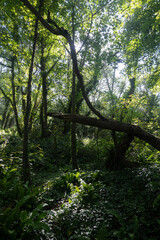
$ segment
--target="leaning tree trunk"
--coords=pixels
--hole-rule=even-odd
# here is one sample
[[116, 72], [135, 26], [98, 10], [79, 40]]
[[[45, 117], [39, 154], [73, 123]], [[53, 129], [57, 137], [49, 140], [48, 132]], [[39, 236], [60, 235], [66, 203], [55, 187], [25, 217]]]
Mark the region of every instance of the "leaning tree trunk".
[[160, 151], [160, 138], [146, 131], [138, 126], [130, 124], [122, 123], [115, 120], [110, 119], [106, 121], [107, 120], [102, 120], [90, 117], [87, 117], [78, 115], [56, 114], [49, 112], [48, 112], [47, 116], [58, 118], [62, 120], [78, 123], [85, 125], [97, 127], [103, 129], [113, 130], [114, 131], [127, 133], [130, 136], [136, 137], [148, 143], [153, 147], [159, 151]]
[[[99, 60], [101, 47], [99, 41], [100, 40], [97, 40], [97, 50], [96, 55], [95, 64], [93, 68], [94, 68], [94, 72], [92, 78], [88, 84], [87, 83], [86, 90], [86, 94], [88, 95], [95, 87], [98, 82], [98, 76], [100, 71], [99, 64]], [[76, 99], [76, 103], [75, 112], [77, 115], [79, 112], [79, 110], [84, 100], [83, 96], [81, 94], [81, 88], [79, 82], [76, 85], [76, 95], [78, 95], [78, 99]], [[64, 121], [64, 128], [63, 133], [66, 134], [69, 132], [70, 127], [70, 123], [66, 121]], [[69, 96], [69, 101], [68, 108], [66, 112], [67, 114], [71, 114], [72, 102], [72, 98], [73, 97]], [[80, 68], [82, 71], [85, 61], [86, 54], [80, 63]], [[85, 47], [86, 51], [87, 53], [87, 47]], [[87, 38], [88, 40], [88, 35]], [[98, 39], [98, 37], [96, 38]]]

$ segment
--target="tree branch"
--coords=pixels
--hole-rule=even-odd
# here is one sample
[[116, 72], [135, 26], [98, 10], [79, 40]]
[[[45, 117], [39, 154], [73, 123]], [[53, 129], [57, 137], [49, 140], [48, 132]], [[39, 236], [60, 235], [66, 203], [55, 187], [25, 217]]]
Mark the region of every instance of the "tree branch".
[[1, 61], [0, 64], [0, 65], [8, 68], [12, 68], [12, 67], [2, 63]]
[[61, 28], [57, 25], [55, 21], [51, 19], [50, 15], [50, 11], [48, 10], [47, 22], [50, 23], [52, 23], [57, 29], [57, 30], [61, 31]]
[[59, 55], [61, 56], [57, 59], [59, 60], [56, 60], [47, 72], [46, 74], [48, 77], [49, 74], [56, 65], [61, 57], [63, 55]]
[[56, 35], [63, 35], [63, 31], [58, 27], [59, 28], [55, 27], [58, 29], [54, 29], [41, 15], [30, 3], [28, 0], [20, 0], [37, 18], [43, 25], [45, 28], [46, 28], [52, 33]]
[[10, 97], [9, 98], [1, 87], [0, 88], [0, 89], [5, 98], [8, 99], [8, 100], [11, 104], [13, 107], [13, 103]]

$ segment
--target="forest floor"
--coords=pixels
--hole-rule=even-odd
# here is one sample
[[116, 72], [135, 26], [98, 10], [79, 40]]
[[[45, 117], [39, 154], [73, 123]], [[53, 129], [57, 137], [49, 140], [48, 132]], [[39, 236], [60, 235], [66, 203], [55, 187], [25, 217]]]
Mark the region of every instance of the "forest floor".
[[[4, 146], [0, 151], [1, 156], [0, 161], [0, 240], [81, 240], [159, 240], [160, 226], [160, 163], [143, 164], [133, 168], [127, 168], [123, 170], [115, 171], [98, 170], [92, 169], [93, 163], [82, 164], [80, 171], [72, 171], [68, 163], [58, 166], [58, 161], [54, 164], [49, 157], [50, 162], [45, 159], [42, 149], [38, 145], [32, 144], [30, 148], [31, 170], [32, 186], [27, 183], [23, 184], [22, 177], [21, 141], [13, 138], [8, 148]], [[47, 150], [50, 149], [46, 143]], [[50, 153], [50, 156], [54, 155]]]
[[47, 216], [45, 220], [50, 229], [49, 233], [45, 233], [45, 239], [42, 235], [42, 239], [69, 240], [73, 239], [86, 240], [92, 239], [103, 240], [127, 240], [131, 239], [144, 240], [159, 240], [160, 218], [160, 166], [155, 164], [151, 164], [136, 168], [117, 171], [94, 171], [66, 172], [60, 171], [54, 178], [52, 173], [41, 173], [36, 177], [37, 181], [41, 180], [47, 189], [43, 197], [43, 203], [45, 203], [45, 210], [47, 210]]

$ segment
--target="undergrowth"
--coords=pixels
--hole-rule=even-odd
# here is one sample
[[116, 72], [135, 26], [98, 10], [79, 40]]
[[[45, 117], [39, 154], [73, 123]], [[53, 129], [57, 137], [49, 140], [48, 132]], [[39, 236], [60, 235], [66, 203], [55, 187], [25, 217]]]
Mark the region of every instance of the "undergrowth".
[[[136, 168], [126, 169], [119, 171], [112, 171], [92, 170], [85, 170], [91, 168], [90, 163], [81, 163], [81, 170], [77, 171], [71, 171], [68, 162], [65, 166], [63, 161], [58, 166], [53, 160], [47, 161], [52, 152], [44, 159], [45, 151], [42, 145], [34, 144], [30, 146], [31, 170], [32, 186], [22, 183], [21, 178], [22, 172], [22, 160], [21, 156], [22, 150], [21, 141], [16, 138], [16, 145], [13, 136], [9, 144], [0, 151], [1, 156], [0, 161], [0, 240], [26, 240], [30, 239], [35, 240], [113, 240], [159, 240], [160, 216], [160, 165], [155, 163], [142, 165]], [[7, 137], [3, 139], [2, 144], [7, 144]]]
[[83, 172], [68, 172], [56, 178], [48, 183], [48, 190], [45, 195], [44, 198], [48, 212], [47, 218], [45, 220], [52, 231], [47, 234], [44, 239], [70, 239], [82, 239], [87, 240], [91, 239], [102, 240], [127, 240], [131, 239], [140, 240], [138, 239], [146, 240], [150, 239], [155, 240], [159, 240], [160, 210], [160, 194], [159, 190], [160, 184], [160, 178], [159, 174], [160, 168], [158, 165], [151, 165], [147, 167], [142, 167], [135, 169], [126, 169], [122, 171], [112, 172], [93, 171]]

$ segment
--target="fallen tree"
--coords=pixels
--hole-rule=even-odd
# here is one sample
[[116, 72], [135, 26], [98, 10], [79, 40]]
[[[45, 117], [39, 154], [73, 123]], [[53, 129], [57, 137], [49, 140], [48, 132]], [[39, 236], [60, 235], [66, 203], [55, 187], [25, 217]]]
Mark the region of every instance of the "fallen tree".
[[104, 129], [112, 130], [114, 131], [127, 133], [128, 135], [139, 138], [139, 139], [144, 141], [147, 143], [148, 143], [156, 149], [160, 151], [160, 138], [146, 131], [138, 126], [129, 124], [127, 124], [110, 119], [104, 120], [99, 119], [91, 117], [87, 117], [79, 115], [61, 114], [57, 114], [49, 112], [46, 114], [51, 117], [57, 118], [63, 120], [77, 123], [85, 125], [92, 126]]

